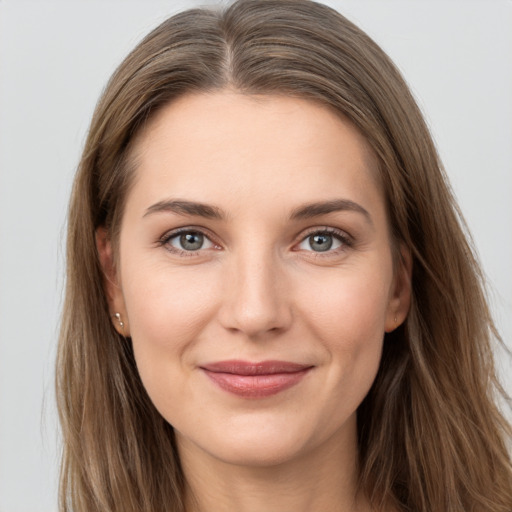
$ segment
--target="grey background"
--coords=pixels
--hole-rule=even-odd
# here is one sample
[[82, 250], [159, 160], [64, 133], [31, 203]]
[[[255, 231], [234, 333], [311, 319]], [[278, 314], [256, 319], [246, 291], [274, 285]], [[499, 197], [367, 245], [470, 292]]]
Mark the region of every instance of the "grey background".
[[[115, 66], [142, 37], [168, 15], [188, 7], [210, 2], [179, 1], [73, 0], [52, 1], [0, 0], [0, 512], [48, 512], [56, 510], [58, 451], [58, 432], [53, 393], [53, 368], [63, 281], [65, 215], [70, 185], [95, 102]], [[326, 1], [357, 23], [381, 44], [403, 71], [428, 119], [491, 285], [491, 299], [498, 325], [508, 345], [512, 346], [512, 92], [512, 2], [508, 0], [379, 0]], [[499, 352], [498, 357], [507, 391], [512, 392], [511, 361]]]

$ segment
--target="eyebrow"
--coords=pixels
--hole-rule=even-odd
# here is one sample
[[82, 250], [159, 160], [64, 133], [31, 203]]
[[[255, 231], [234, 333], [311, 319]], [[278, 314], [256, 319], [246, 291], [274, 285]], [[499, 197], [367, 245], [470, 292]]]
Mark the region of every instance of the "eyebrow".
[[[177, 199], [160, 201], [147, 208], [143, 218], [153, 213], [168, 212], [180, 215], [190, 215], [219, 220], [223, 220], [228, 217], [221, 209], [215, 206], [203, 203]], [[335, 199], [333, 200], [309, 203], [293, 210], [290, 216], [290, 220], [300, 220], [309, 219], [336, 212], [343, 211], [350, 211], [362, 214], [372, 226], [373, 222], [369, 212], [359, 204], [353, 201], [345, 199]]]
[[143, 218], [154, 213], [165, 212], [169, 212], [181, 215], [191, 215], [220, 220], [224, 219], [225, 215], [220, 208], [207, 204], [178, 199], [176, 200], [166, 200], [158, 202], [149, 207], [144, 214]]
[[353, 201], [345, 199], [335, 199], [328, 201], [311, 203], [298, 208], [293, 211], [290, 217], [293, 220], [308, 219], [340, 211], [350, 211], [362, 214], [365, 217], [369, 224], [373, 226], [373, 222], [370, 213], [363, 207], [359, 204]]

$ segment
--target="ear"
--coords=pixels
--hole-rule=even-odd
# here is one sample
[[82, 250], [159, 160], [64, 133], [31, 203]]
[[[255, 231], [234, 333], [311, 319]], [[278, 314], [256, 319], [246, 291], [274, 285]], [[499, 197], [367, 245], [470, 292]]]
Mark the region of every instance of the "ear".
[[104, 227], [100, 227], [96, 231], [95, 235], [98, 254], [103, 273], [103, 286], [106, 296], [109, 308], [110, 316], [114, 327], [119, 334], [125, 337], [130, 336], [129, 329], [128, 318], [121, 286], [115, 263], [111, 241], [107, 231]]
[[400, 257], [395, 272], [385, 324], [385, 332], [390, 333], [404, 322], [409, 311], [411, 300], [412, 257], [411, 253], [403, 244], [400, 248]]

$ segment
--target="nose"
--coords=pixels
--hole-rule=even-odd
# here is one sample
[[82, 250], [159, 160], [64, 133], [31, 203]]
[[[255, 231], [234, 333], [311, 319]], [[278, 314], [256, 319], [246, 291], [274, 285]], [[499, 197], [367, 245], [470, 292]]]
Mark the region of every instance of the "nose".
[[230, 331], [241, 333], [250, 338], [260, 338], [271, 333], [283, 332], [290, 326], [292, 319], [292, 310], [287, 290], [285, 273], [276, 258], [269, 255], [248, 251], [251, 254], [240, 255], [235, 258], [227, 273], [223, 291], [224, 299], [219, 312], [220, 321], [224, 328]]

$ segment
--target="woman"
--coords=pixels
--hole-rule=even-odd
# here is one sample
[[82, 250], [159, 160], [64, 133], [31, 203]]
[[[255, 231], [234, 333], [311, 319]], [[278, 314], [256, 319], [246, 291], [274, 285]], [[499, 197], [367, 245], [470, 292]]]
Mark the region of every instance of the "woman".
[[428, 131], [408, 89], [389, 59], [365, 34], [333, 10], [311, 1], [239, 1], [223, 11], [194, 9], [172, 17], [145, 38], [116, 71], [98, 104], [75, 183], [69, 215], [67, 288], [58, 362], [57, 388], [64, 439], [61, 491], [62, 511], [258, 510], [509, 511], [512, 507], [512, 470], [506, 444], [511, 429], [494, 404], [497, 383], [493, 367], [491, 341], [497, 337], [486, 305], [481, 274], [461, 227], [460, 218]]

